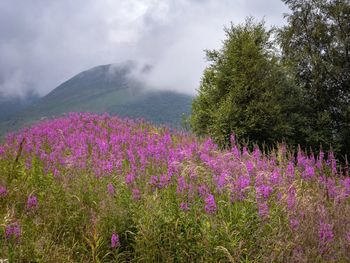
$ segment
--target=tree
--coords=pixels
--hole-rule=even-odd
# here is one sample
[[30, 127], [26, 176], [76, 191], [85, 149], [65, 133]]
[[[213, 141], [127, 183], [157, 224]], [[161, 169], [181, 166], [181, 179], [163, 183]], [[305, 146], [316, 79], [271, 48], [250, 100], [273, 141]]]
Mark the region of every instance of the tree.
[[325, 147], [332, 145], [335, 150], [343, 154], [349, 153], [350, 145], [350, 56], [350, 2], [346, 0], [282, 0], [292, 10], [291, 14], [287, 15], [288, 24], [280, 30], [278, 38], [282, 49], [282, 55], [284, 62], [290, 66], [290, 72], [293, 72], [296, 84], [302, 91], [306, 107], [304, 115], [307, 119], [307, 124], [302, 129], [306, 144], [317, 148], [321, 143]]
[[220, 50], [207, 51], [206, 55], [210, 65], [205, 69], [198, 92], [198, 96], [194, 100], [192, 106], [191, 125], [192, 129], [196, 134], [203, 135], [210, 134], [216, 142], [223, 146], [229, 144], [230, 133], [234, 133], [240, 139], [260, 144], [272, 145], [279, 140], [291, 138], [293, 133], [293, 127], [286, 121], [287, 113], [284, 103], [286, 97], [291, 90], [287, 75], [277, 56], [274, 44], [271, 40], [273, 30], [266, 30], [264, 22], [255, 23], [252, 18], [248, 18], [244, 24], [232, 25], [225, 29], [226, 37]]

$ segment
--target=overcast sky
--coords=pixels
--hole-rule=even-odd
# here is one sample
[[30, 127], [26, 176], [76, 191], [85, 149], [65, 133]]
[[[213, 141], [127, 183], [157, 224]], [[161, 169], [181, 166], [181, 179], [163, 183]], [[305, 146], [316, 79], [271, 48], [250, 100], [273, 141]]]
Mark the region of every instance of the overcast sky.
[[122, 62], [128, 60], [134, 60], [140, 63], [153, 64], [153, 69], [147, 81], [152, 85], [163, 88], [174, 89], [193, 94], [198, 87], [201, 75], [206, 64], [204, 49], [219, 48], [224, 37], [223, 27], [231, 22], [240, 24], [248, 16], [253, 16], [259, 19], [265, 19], [267, 25], [280, 25], [284, 24], [283, 13], [289, 12], [280, 0], [56, 0], [0, 0], [0, 93], [8, 95], [21, 94], [26, 90], [35, 89], [41, 96], [47, 93], [69, 78], [82, 71], [98, 65]]

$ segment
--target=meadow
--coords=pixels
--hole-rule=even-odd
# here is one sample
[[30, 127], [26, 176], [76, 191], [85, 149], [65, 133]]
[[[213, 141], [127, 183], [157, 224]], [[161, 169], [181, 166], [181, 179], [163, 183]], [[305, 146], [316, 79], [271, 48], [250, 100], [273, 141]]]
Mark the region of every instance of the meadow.
[[63, 117], [38, 123], [29, 128], [8, 135], [0, 146], [0, 259], [7, 259], [11, 262], [350, 262], [350, 180], [347, 167], [341, 167], [332, 153], [306, 154], [301, 150], [292, 153], [284, 144], [266, 154], [257, 147], [251, 150], [239, 143], [231, 136], [232, 149], [222, 150], [209, 138], [197, 138], [189, 133], [154, 126], [142, 120], [122, 119], [116, 116], [72, 113]]

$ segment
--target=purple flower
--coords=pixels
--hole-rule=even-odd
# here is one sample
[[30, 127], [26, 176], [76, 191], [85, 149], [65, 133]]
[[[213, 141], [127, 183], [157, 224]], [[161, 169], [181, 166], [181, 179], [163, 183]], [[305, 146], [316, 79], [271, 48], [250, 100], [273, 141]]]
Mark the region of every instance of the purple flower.
[[38, 207], [38, 201], [36, 196], [32, 195], [30, 195], [27, 200], [27, 209], [37, 209]]
[[212, 194], [210, 194], [206, 197], [205, 202], [205, 211], [210, 214], [212, 214], [216, 212], [217, 208], [214, 197]]
[[270, 177], [270, 182], [273, 184], [278, 184], [280, 181], [280, 170], [279, 168], [275, 168], [273, 172]]
[[183, 176], [179, 176], [177, 180], [178, 185], [177, 188], [177, 193], [180, 194], [184, 192], [188, 187], [188, 186], [184, 177]]
[[115, 192], [115, 189], [112, 183], [109, 183], [107, 186], [107, 188], [109, 195], [114, 196]]
[[160, 181], [159, 185], [162, 189], [162, 187], [166, 187], [169, 183], [169, 179], [168, 179], [167, 175], [163, 174], [162, 176], [161, 174], [159, 181]]
[[325, 223], [322, 221], [320, 221], [319, 230], [319, 237], [320, 243], [324, 245], [330, 243], [334, 238], [333, 230], [333, 226], [331, 224]]
[[158, 185], [158, 177], [156, 176], [151, 176], [150, 179], [150, 184], [153, 186], [157, 187]]
[[135, 177], [133, 174], [130, 173], [126, 175], [125, 180], [126, 184], [128, 184], [128, 185], [132, 183], [133, 181], [134, 183]]
[[12, 238], [18, 241], [21, 235], [21, 231], [20, 227], [16, 221], [15, 223], [14, 223], [10, 225], [6, 226], [5, 231], [5, 235], [8, 240], [12, 239]]
[[294, 179], [295, 177], [295, 173], [294, 164], [291, 162], [289, 162], [286, 170], [286, 176], [291, 179]]
[[261, 185], [257, 187], [256, 188], [256, 194], [258, 199], [265, 198], [263, 199], [268, 199], [268, 198], [272, 192], [273, 190], [273, 188], [271, 186], [267, 185]]
[[260, 217], [264, 218], [268, 217], [269, 213], [269, 208], [267, 204], [265, 203], [259, 203], [258, 206], [258, 212]]
[[133, 188], [132, 191], [132, 196], [134, 200], [139, 200], [141, 197], [140, 190], [137, 188]]
[[119, 235], [114, 233], [113, 233], [111, 237], [111, 248], [113, 248], [113, 249], [118, 247], [120, 246]]
[[345, 237], [348, 243], [350, 244], [350, 231], [347, 231]]
[[247, 176], [241, 175], [238, 179], [236, 183], [239, 190], [243, 190], [250, 185], [250, 178]]
[[302, 177], [306, 180], [313, 178], [315, 175], [315, 171], [313, 166], [308, 166], [310, 165], [306, 166], [305, 170], [302, 174]]
[[201, 197], [205, 197], [209, 192], [209, 188], [204, 184], [202, 184], [198, 186], [198, 192]]
[[337, 189], [335, 181], [333, 178], [328, 178], [327, 181], [326, 185], [327, 187], [328, 194], [330, 198], [335, 198], [337, 194]]
[[250, 173], [252, 172], [254, 168], [254, 164], [252, 162], [248, 161], [246, 164], [246, 167], [248, 174], [252, 174]]
[[296, 230], [299, 226], [299, 220], [295, 218], [291, 218], [289, 222], [290, 222], [290, 225], [293, 230]]
[[0, 197], [5, 197], [6, 196], [8, 192], [6, 188], [4, 186], [0, 186]]
[[290, 188], [288, 192], [287, 202], [288, 208], [290, 211], [294, 211], [296, 206], [296, 190], [294, 186], [290, 187]]
[[187, 203], [182, 202], [180, 205], [180, 209], [184, 211], [188, 211], [189, 209], [189, 207]]

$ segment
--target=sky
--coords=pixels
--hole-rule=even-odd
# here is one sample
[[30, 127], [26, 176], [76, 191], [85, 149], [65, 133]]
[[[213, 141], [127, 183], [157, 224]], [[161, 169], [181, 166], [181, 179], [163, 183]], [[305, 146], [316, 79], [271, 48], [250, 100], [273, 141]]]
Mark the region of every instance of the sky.
[[285, 23], [283, 16], [288, 10], [281, 0], [73, 0], [33, 0], [29, 1], [17, 0], [0, 0], [0, 96], [12, 96], [23, 95], [31, 89], [41, 95], [45, 95], [63, 82], [84, 70], [103, 64], [122, 64], [126, 61], [134, 60], [138, 65], [152, 65], [152, 69], [144, 80], [148, 85], [158, 88], [175, 90], [195, 95], [200, 79], [206, 64], [204, 49], [218, 49], [225, 37], [223, 28], [231, 23], [237, 24], [243, 22], [247, 16], [252, 16], [259, 20], [264, 19], [268, 26], [274, 25], [279, 26]]

